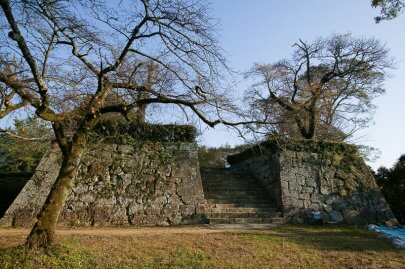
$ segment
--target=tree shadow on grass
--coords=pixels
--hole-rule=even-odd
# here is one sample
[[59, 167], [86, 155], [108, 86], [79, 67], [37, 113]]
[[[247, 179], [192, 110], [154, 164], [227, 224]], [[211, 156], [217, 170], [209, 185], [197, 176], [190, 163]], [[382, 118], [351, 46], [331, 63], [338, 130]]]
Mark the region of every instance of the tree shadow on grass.
[[393, 251], [397, 252], [402, 251], [395, 248], [389, 240], [385, 238], [380, 238], [377, 233], [369, 231], [364, 228], [360, 228], [347, 226], [291, 226], [287, 225], [268, 230], [254, 231], [241, 234], [242, 238], [257, 240], [265, 242], [274, 243], [289, 242], [297, 244], [305, 248], [313, 248], [319, 250], [352, 251]]

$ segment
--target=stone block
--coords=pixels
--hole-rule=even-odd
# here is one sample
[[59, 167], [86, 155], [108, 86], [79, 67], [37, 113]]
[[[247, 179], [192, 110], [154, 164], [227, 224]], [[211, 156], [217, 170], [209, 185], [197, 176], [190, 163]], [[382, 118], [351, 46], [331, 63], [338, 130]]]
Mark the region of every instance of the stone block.
[[304, 202], [303, 200], [299, 200], [293, 199], [295, 200], [291, 200], [291, 205], [296, 208], [304, 208]]
[[322, 205], [324, 210], [329, 213], [331, 213], [333, 209], [332, 206], [327, 204], [324, 204]]
[[313, 205], [310, 200], [302, 200], [303, 206], [305, 209], [313, 209]]
[[336, 199], [332, 204], [333, 209], [339, 211], [347, 207], [347, 204], [340, 200], [341, 199]]
[[327, 195], [331, 193], [331, 192], [328, 186], [326, 185], [321, 185], [320, 188], [320, 193], [324, 195]]
[[286, 189], [288, 189], [288, 181], [284, 180], [281, 180], [280, 184], [281, 186], [281, 188]]
[[348, 224], [364, 224], [364, 221], [362, 217], [361, 216], [360, 212], [356, 210], [346, 209], [344, 209], [342, 210], [343, 216], [345, 220]]
[[301, 192], [303, 193], [307, 193], [309, 194], [314, 193], [314, 189], [315, 188], [306, 186], [302, 188]]
[[331, 220], [331, 218], [329, 212], [323, 211], [321, 211], [321, 219], [325, 222], [327, 222]]
[[338, 211], [334, 210], [330, 212], [330, 216], [332, 220], [338, 222], [342, 222], [344, 219], [342, 213]]
[[118, 145], [117, 150], [119, 153], [124, 154], [128, 154], [134, 152], [134, 147], [131, 145]]
[[323, 196], [319, 194], [315, 193], [314, 193], [309, 196], [312, 198], [310, 198], [312, 202], [316, 203], [320, 203], [324, 200], [322, 199], [323, 197]]
[[300, 193], [299, 195], [298, 193], [298, 198], [301, 200], [308, 200], [309, 202], [310, 198], [310, 194], [308, 193]]
[[317, 184], [314, 178], [306, 178], [306, 186], [313, 187], [317, 187]]

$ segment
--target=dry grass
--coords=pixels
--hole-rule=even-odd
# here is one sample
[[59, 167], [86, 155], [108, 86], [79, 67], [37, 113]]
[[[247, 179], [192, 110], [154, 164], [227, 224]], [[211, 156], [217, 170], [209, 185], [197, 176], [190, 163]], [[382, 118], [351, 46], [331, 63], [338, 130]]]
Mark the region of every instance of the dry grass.
[[98, 229], [62, 230], [58, 232], [57, 245], [51, 249], [47, 255], [43, 254], [39, 255], [31, 252], [25, 253], [22, 247], [27, 230], [0, 229], [0, 268], [164, 268], [396, 268], [405, 268], [405, 250], [395, 250], [389, 241], [377, 237], [377, 235], [360, 228], [347, 227], [279, 226], [275, 228], [262, 230], [216, 229], [203, 227], [165, 228]]

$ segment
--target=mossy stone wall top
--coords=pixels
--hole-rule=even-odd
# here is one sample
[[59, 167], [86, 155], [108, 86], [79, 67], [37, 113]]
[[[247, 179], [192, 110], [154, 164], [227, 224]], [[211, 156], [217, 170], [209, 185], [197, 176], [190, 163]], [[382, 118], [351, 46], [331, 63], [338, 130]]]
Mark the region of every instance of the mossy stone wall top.
[[269, 139], [261, 143], [244, 150], [239, 153], [233, 155], [229, 155], [227, 158], [228, 163], [232, 165], [254, 158], [278, 152], [285, 150], [297, 152], [328, 153], [346, 154], [357, 158], [361, 158], [358, 151], [357, 147], [354, 145], [338, 142], [315, 140], [299, 139], [287, 139], [282, 137], [278, 137]]
[[162, 142], [195, 142], [197, 131], [194, 126], [187, 125], [165, 124], [153, 124], [137, 122], [126, 122], [106, 120], [99, 122], [93, 129], [90, 137], [97, 141], [101, 139], [109, 143], [120, 143], [125, 144], [137, 141]]

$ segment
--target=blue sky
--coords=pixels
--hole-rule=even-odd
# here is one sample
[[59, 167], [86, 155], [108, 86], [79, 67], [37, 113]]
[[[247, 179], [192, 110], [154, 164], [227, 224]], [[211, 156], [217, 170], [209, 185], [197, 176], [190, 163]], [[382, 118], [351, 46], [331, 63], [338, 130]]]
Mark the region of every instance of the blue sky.
[[[359, 134], [360, 143], [378, 148], [381, 152], [381, 157], [375, 162], [370, 164], [374, 169], [382, 165], [390, 167], [400, 155], [405, 153], [405, 126], [404, 122], [405, 110], [405, 13], [394, 20], [375, 24], [373, 18], [378, 14], [378, 10], [372, 8], [370, 4], [371, 0], [247, 0], [212, 0], [212, 17], [218, 19], [221, 37], [220, 42], [222, 47], [225, 51], [231, 68], [237, 71], [247, 71], [255, 62], [266, 63], [271, 63], [290, 56], [292, 52], [292, 45], [300, 38], [306, 41], [311, 41], [319, 37], [335, 34], [351, 33], [356, 37], [375, 37], [386, 43], [391, 52], [398, 62], [396, 69], [390, 71], [391, 76], [386, 81], [387, 94], [375, 100], [377, 107], [373, 124]], [[243, 144], [237, 133], [220, 126], [213, 129], [203, 127], [205, 131], [201, 137], [199, 143], [212, 146]], [[240, 80], [236, 91], [242, 93], [248, 85]], [[11, 118], [0, 122], [0, 126], [7, 126], [11, 124]]]
[[[308, 0], [304, 1], [294, 0], [217, 0], [212, 3], [212, 17], [219, 19], [222, 48], [226, 51], [230, 65], [234, 69], [238, 71], [246, 71], [255, 62], [270, 63], [290, 56], [292, 51], [291, 45], [300, 38], [307, 41], [311, 41], [317, 37], [326, 36], [335, 33], [351, 33], [356, 37], [375, 37], [386, 43], [391, 52], [398, 62], [396, 69], [390, 71], [390, 77], [386, 82], [387, 93], [374, 101], [377, 107], [372, 126], [360, 133], [362, 137], [359, 141], [363, 144], [378, 148], [381, 152], [380, 158], [375, 162], [370, 164], [374, 169], [382, 165], [390, 167], [401, 154], [405, 153], [405, 52], [405, 14], [392, 21], [375, 24], [373, 19], [379, 12], [370, 6], [370, 0]], [[224, 128], [220, 127], [213, 130], [209, 130], [204, 133], [200, 143], [212, 146], [217, 146], [227, 143], [231, 145], [243, 142], [236, 134]], [[242, 91], [244, 86], [242, 82], [238, 90]]]

